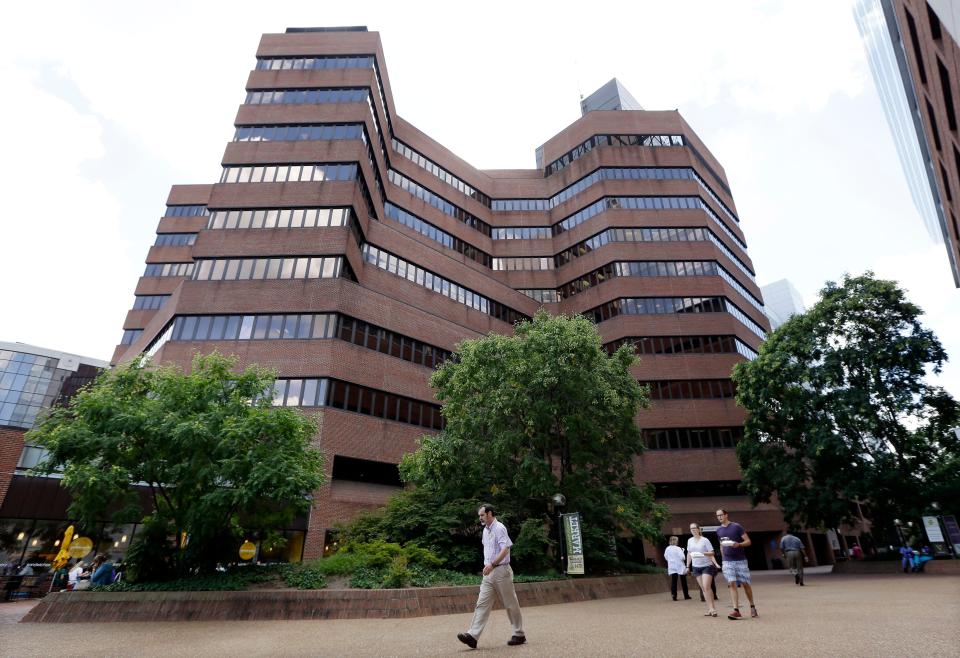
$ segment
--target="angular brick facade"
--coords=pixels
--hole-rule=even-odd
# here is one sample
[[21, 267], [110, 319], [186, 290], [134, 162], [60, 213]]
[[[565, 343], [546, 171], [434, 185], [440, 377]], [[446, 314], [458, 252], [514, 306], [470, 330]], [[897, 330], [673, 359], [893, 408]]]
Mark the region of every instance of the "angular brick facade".
[[[637, 417], [642, 428], [661, 430], [662, 443], [638, 461], [638, 479], [655, 484], [738, 480], [732, 446], [744, 418], [729, 394], [730, 368], [757, 349], [768, 324], [724, 170], [677, 111], [592, 111], [542, 145], [543, 170], [484, 171], [473, 167], [397, 115], [379, 35], [367, 31], [307, 31], [263, 35], [247, 85], [248, 97], [236, 116], [237, 136], [225, 149], [223, 183], [173, 186], [157, 233], [194, 233], [192, 246], [152, 246], [148, 264], [194, 263], [192, 276], [144, 276], [136, 284], [136, 295], [170, 295], [158, 309], [131, 309], [122, 328], [143, 331], [130, 345], [117, 345], [113, 362], [127, 361], [148, 350], [160, 361], [188, 365], [193, 352], [219, 351], [278, 369], [280, 379], [292, 380], [286, 399], [324, 417], [317, 442], [327, 456], [328, 476], [346, 459], [395, 464], [423, 433], [432, 432], [428, 367], [418, 349], [452, 351], [459, 341], [492, 332], [511, 333], [513, 318], [533, 315], [542, 304], [552, 313], [583, 313], [595, 319], [607, 344], [624, 338], [653, 340], [635, 374], [641, 382], [664, 382], [662, 398]], [[390, 488], [360, 468], [344, 469], [316, 494], [303, 556], [318, 557], [331, 524], [381, 503]], [[257, 339], [254, 316], [336, 314], [334, 335], [307, 337], [280, 323]], [[291, 261], [273, 271], [253, 258], [341, 257], [343, 268], [338, 278], [310, 278], [308, 261]], [[750, 515], [769, 532], [781, 529], [767, 511], [751, 512], [745, 498], [736, 496], [723, 502], [752, 531]], [[329, 378], [328, 396], [305, 405], [299, 396], [318, 378]], [[667, 430], [713, 428], [718, 439], [672, 438]], [[348, 225], [321, 225], [329, 208], [350, 208]], [[331, 165], [356, 167], [354, 180], [339, 180]], [[715, 502], [698, 499], [702, 519], [709, 521]], [[358, 339], [357, 322], [375, 326]]]

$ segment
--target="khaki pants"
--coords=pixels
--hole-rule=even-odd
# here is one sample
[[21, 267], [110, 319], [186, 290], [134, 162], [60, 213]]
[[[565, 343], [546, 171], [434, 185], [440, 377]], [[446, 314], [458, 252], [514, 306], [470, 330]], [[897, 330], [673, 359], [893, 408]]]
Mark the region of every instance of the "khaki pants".
[[790, 550], [786, 552], [786, 560], [788, 569], [795, 575], [799, 577], [799, 582], [804, 583], [804, 562], [802, 553], [798, 550]]
[[513, 582], [513, 573], [511, 567], [507, 564], [494, 568], [489, 575], [483, 577], [472, 623], [468, 632], [475, 638], [479, 638], [484, 629], [494, 602], [494, 592], [498, 596], [506, 611], [512, 627], [513, 635], [523, 636], [522, 617]]

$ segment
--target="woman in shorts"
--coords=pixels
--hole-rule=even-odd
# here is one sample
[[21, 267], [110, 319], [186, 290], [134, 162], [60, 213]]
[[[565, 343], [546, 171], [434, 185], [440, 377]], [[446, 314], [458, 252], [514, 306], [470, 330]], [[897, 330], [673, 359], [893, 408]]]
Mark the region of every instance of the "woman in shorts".
[[714, 596], [711, 586], [717, 571], [714, 561], [715, 552], [710, 540], [703, 536], [700, 526], [695, 523], [690, 523], [690, 530], [692, 535], [687, 544], [687, 563], [688, 567], [692, 566], [692, 571], [700, 587], [708, 607], [705, 616], [717, 617], [717, 613]]

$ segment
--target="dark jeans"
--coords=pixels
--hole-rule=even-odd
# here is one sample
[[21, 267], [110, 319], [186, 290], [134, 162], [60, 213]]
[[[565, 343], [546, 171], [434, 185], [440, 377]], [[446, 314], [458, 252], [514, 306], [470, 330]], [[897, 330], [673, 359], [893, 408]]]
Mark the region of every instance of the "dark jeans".
[[675, 601], [677, 597], [677, 583], [679, 579], [682, 588], [684, 599], [689, 598], [688, 586], [686, 576], [674, 573], [670, 574], [671, 578], [671, 591], [672, 597]]

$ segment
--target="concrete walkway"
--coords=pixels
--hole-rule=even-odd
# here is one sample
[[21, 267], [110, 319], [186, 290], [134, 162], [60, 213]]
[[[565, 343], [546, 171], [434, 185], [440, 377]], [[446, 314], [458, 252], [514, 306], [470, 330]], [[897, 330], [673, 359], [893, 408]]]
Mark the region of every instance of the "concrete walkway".
[[[667, 594], [528, 608], [523, 612], [529, 643], [519, 647], [504, 646], [510, 630], [504, 612], [496, 610], [477, 650], [472, 652], [454, 638], [469, 625], [470, 614], [397, 620], [71, 624], [0, 624], [0, 656], [202, 656], [451, 656], [701, 656], [774, 656], [778, 657], [960, 655], [960, 578], [922, 575], [849, 576], [809, 574], [806, 587], [796, 587], [788, 575], [756, 573], [754, 581], [760, 619], [736, 621], [703, 617], [704, 606], [696, 600], [672, 602]], [[722, 612], [726, 612], [728, 593], [722, 591]]]

